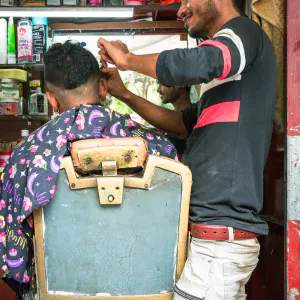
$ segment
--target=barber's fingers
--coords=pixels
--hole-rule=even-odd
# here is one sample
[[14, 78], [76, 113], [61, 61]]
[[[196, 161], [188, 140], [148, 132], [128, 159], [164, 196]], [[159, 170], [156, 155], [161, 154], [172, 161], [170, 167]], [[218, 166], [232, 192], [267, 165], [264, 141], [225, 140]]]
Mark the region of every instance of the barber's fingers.
[[103, 59], [102, 60], [102, 56], [100, 60], [102, 67], [103, 68], [107, 68], [107, 66], [108, 66], [106, 61]]
[[106, 67], [101, 70], [104, 74], [105, 73], [111, 75], [118, 73], [118, 69], [116, 68], [108, 68]]
[[100, 47], [101, 49], [106, 48], [106, 47], [110, 42], [100, 37], [98, 40], [97, 44], [99, 49]]
[[98, 53], [100, 54], [101, 58], [101, 60], [105, 60], [103, 61], [113, 64], [115, 64], [112, 58], [108, 55], [106, 51], [102, 49], [102, 51], [101, 49]]

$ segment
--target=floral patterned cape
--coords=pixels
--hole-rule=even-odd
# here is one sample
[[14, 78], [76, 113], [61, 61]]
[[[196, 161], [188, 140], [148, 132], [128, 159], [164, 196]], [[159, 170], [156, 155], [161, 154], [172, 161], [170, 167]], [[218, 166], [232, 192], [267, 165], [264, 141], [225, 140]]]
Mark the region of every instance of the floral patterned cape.
[[176, 159], [176, 150], [166, 137], [155, 131], [142, 126], [101, 105], [82, 105], [63, 113], [37, 130], [19, 144], [12, 155], [1, 177], [0, 190], [0, 267], [6, 273], [8, 277], [20, 282], [30, 282], [33, 257], [31, 247], [33, 232], [33, 223], [32, 212], [38, 208], [48, 204], [54, 196], [58, 171], [62, 157], [68, 153], [70, 142], [81, 139], [94, 138], [141, 137], [148, 142], [148, 151], [152, 154], [161, 155]]

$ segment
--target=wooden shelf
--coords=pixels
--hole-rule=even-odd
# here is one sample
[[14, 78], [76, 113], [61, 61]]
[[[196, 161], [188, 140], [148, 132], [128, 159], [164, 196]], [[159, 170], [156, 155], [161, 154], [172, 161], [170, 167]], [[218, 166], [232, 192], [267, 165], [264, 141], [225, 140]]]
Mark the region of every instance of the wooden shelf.
[[68, 34], [85, 32], [86, 33], [90, 32], [94, 34], [100, 34], [103, 36], [116, 34], [120, 35], [125, 34], [130, 34], [134, 33], [135, 35], [150, 34], [186, 34], [186, 30], [182, 21], [141, 21], [137, 22], [98, 22], [82, 24], [68, 23], [56, 23], [51, 25], [51, 29], [58, 33], [68, 33]]
[[27, 120], [29, 121], [32, 120], [49, 121], [51, 118], [48, 116], [30, 115], [15, 116], [13, 115], [0, 115], [0, 121], [10, 121]]
[[27, 64], [0, 64], [0, 69], [21, 69], [29, 71], [43, 71], [44, 69], [44, 65], [42, 64], [29, 63]]

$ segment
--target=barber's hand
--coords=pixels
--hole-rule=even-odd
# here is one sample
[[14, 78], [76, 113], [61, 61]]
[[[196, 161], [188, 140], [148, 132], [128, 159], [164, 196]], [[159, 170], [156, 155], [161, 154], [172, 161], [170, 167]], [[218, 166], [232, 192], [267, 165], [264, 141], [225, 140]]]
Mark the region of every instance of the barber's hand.
[[98, 46], [101, 50], [100, 49], [99, 53], [101, 57], [101, 60], [111, 64], [114, 64], [118, 69], [123, 71], [127, 70], [127, 62], [128, 56], [130, 53], [126, 44], [123, 43], [119, 40], [110, 42], [102, 38], [98, 38]]
[[102, 71], [103, 73], [107, 74], [108, 93], [112, 96], [113, 96], [119, 99], [120, 100], [122, 100], [122, 98], [127, 92], [128, 94], [128, 89], [125, 87], [118, 71], [118, 69], [114, 68], [103, 68]]

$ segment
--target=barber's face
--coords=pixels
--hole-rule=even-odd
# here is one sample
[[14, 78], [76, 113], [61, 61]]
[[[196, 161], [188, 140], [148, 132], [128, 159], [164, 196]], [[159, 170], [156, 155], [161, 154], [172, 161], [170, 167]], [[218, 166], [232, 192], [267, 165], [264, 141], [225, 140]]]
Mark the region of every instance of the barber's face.
[[183, 19], [186, 28], [190, 37], [195, 38], [204, 38], [208, 37], [212, 24], [214, 24], [219, 14], [216, 5], [215, 0], [182, 0], [180, 8], [178, 12], [178, 16]]
[[171, 103], [175, 102], [177, 98], [177, 92], [176, 88], [172, 87], [167, 87], [160, 84], [157, 90], [157, 91], [160, 95], [163, 104]]

